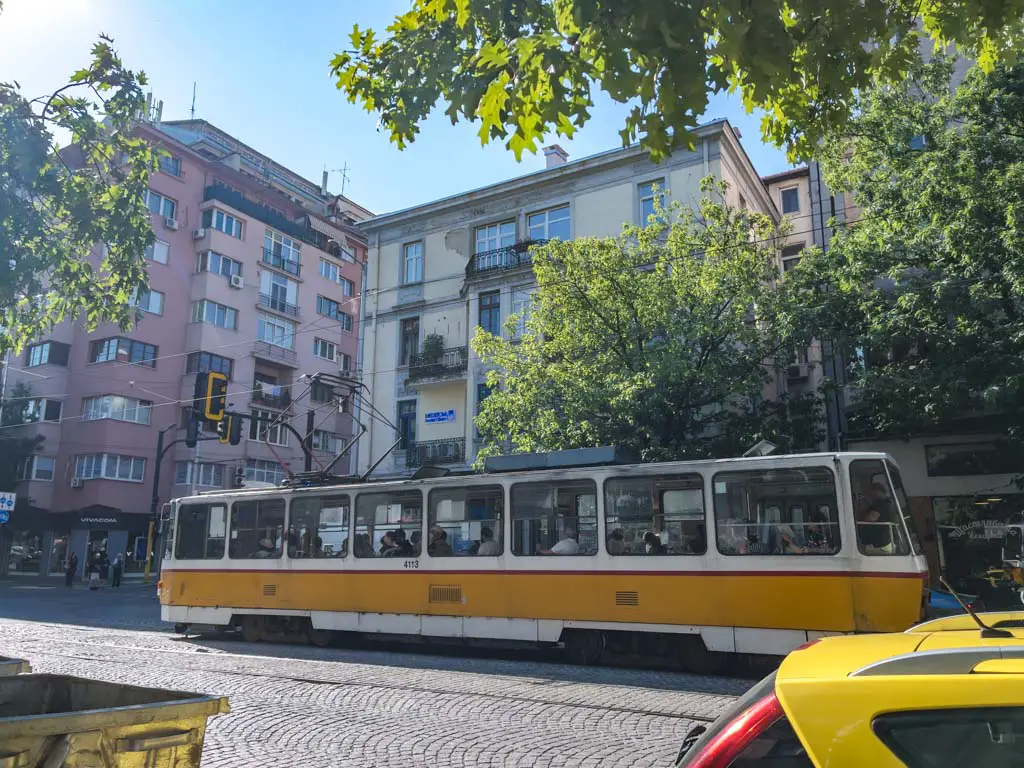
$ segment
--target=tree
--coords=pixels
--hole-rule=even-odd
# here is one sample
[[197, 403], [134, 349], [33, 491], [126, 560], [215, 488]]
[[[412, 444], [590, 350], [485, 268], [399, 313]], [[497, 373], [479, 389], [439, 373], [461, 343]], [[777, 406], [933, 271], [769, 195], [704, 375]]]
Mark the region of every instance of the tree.
[[[148, 177], [156, 158], [146, 143], [130, 133], [134, 123], [146, 108], [143, 94], [144, 76], [125, 69], [106, 37], [93, 46], [91, 65], [73, 74], [67, 83], [45, 98], [25, 99], [17, 83], [0, 83], [0, 337], [0, 352], [21, 346], [69, 317], [79, 319], [88, 330], [105, 321], [127, 327], [136, 316], [130, 300], [146, 283], [144, 250], [153, 240], [145, 198]], [[58, 135], [71, 140], [63, 149], [57, 147]]]
[[621, 133], [624, 144], [640, 138], [655, 159], [690, 142], [690, 132], [707, 107], [709, 94], [735, 89], [748, 107], [764, 109], [763, 136], [779, 145], [788, 144], [794, 156], [808, 156], [826, 127], [839, 127], [850, 117], [853, 95], [877, 77], [899, 83], [918, 56], [921, 42], [931, 37], [939, 47], [958, 43], [987, 70], [998, 60], [1014, 56], [1024, 24], [1024, 0], [862, 0], [760, 0], [756, 2], [659, 0], [414, 0], [411, 10], [397, 17], [380, 40], [373, 30], [353, 29], [350, 49], [337, 54], [330, 63], [339, 90], [380, 117], [380, 123], [400, 149], [410, 142], [439, 101], [453, 124], [461, 119], [479, 122], [481, 143], [499, 138], [519, 158], [547, 134], [569, 137], [590, 118], [593, 90], [600, 88], [616, 101], [635, 104]]
[[[785, 334], [774, 324], [777, 263], [773, 222], [763, 215], [735, 211], [707, 197], [696, 211], [675, 203], [642, 228], [627, 225], [619, 238], [555, 241], [531, 251], [537, 288], [524, 328], [517, 333], [518, 316], [509, 320], [507, 339], [478, 329], [472, 344], [486, 365], [494, 366], [487, 376], [491, 393], [485, 400], [476, 424], [490, 446], [482, 454], [496, 453], [507, 439], [517, 451], [540, 451], [614, 444], [650, 461], [737, 454], [761, 437], [778, 437], [777, 427], [788, 428], [789, 405], [763, 408], [762, 393]], [[705, 182], [704, 192], [713, 196], [724, 189]]]
[[950, 89], [951, 63], [942, 59], [920, 69], [912, 80], [901, 86], [878, 84], [859, 99], [846, 135], [833, 137], [826, 144], [826, 177], [833, 188], [847, 190], [862, 209], [862, 218], [837, 236], [829, 254], [813, 254], [791, 274], [807, 291], [803, 317], [792, 321], [817, 327], [838, 339], [855, 364], [851, 371], [863, 393], [865, 406], [853, 420], [860, 429], [904, 437], [930, 430], [955, 428], [965, 418], [994, 417], [1013, 444], [1024, 447], [1024, 67], [998, 67], [989, 75], [973, 70], [955, 92]]
[[41, 445], [44, 439], [37, 435], [28, 436], [25, 430], [10, 428], [30, 422], [28, 408], [31, 395], [30, 387], [20, 383], [11, 388], [10, 395], [0, 403], [0, 491], [9, 491], [14, 490], [20, 470], [24, 463]]

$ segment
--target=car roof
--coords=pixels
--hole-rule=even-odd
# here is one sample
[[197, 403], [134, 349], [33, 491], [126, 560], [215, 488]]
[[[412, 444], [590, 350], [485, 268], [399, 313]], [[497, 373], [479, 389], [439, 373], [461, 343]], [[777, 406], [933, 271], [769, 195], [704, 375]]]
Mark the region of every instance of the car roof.
[[926, 667], [933, 673], [947, 666], [949, 673], [971, 670], [962, 667], [989, 659], [997, 660], [1024, 654], [1024, 611], [980, 613], [979, 617], [987, 626], [1008, 631], [1012, 637], [985, 637], [970, 615], [959, 615], [923, 623], [900, 633], [853, 635], [826, 637], [790, 654], [779, 667], [777, 682], [807, 679], [836, 679], [865, 674], [913, 674]]

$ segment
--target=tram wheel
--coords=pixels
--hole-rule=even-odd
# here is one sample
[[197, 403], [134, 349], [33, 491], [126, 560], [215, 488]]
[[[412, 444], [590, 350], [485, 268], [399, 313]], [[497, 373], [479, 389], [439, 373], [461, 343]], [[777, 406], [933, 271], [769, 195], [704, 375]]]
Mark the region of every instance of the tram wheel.
[[565, 632], [565, 649], [569, 660], [576, 664], [591, 666], [599, 664], [605, 650], [605, 636], [603, 632], [595, 630], [570, 630]]
[[701, 637], [694, 635], [682, 638], [677, 651], [679, 661], [684, 668], [696, 674], [709, 675], [719, 672], [726, 664], [729, 654], [708, 650]]
[[247, 642], [256, 642], [263, 638], [263, 616], [243, 616], [241, 624], [241, 631], [243, 639]]
[[325, 647], [329, 646], [332, 640], [332, 632], [329, 630], [317, 629], [310, 626], [307, 632], [308, 642], [317, 647]]

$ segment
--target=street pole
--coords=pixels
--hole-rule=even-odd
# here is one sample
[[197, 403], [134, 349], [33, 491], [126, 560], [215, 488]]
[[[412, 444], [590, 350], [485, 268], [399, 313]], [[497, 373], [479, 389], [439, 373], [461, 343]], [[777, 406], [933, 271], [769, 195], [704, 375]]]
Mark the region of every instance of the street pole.
[[153, 541], [155, 532], [156, 519], [158, 514], [159, 495], [159, 485], [161, 473], [162, 458], [167, 450], [180, 441], [176, 440], [164, 447], [164, 435], [168, 431], [177, 427], [175, 423], [158, 432], [151, 498], [150, 517], [148, 529], [146, 551], [146, 562], [144, 572], [144, 583], [149, 583], [152, 560]]
[[313, 434], [315, 427], [315, 411], [308, 409], [307, 414], [306, 436], [304, 440], [306, 446], [304, 468], [306, 472], [312, 471], [312, 446]]

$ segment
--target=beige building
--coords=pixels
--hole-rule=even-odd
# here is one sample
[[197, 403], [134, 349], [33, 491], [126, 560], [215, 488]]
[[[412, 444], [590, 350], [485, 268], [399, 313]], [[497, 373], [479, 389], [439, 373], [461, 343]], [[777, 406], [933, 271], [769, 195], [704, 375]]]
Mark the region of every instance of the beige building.
[[378, 419], [364, 421], [370, 433], [361, 440], [358, 462], [362, 472], [387, 453], [376, 474], [404, 474], [426, 463], [462, 469], [472, 463], [479, 447], [473, 420], [486, 393], [485, 370], [468, 345], [477, 325], [500, 334], [508, 317], [528, 307], [534, 283], [527, 250], [533, 241], [617, 235], [624, 223], [641, 223], [652, 210], [655, 187], [664, 190], [669, 199], [695, 205], [700, 198], [700, 180], [708, 175], [728, 182], [727, 202], [778, 217], [777, 210], [728, 121], [719, 120], [698, 128], [695, 150], [678, 152], [661, 164], [654, 164], [639, 147], [619, 149], [570, 162], [561, 147], [546, 147], [546, 168], [514, 179], [365, 221], [358, 226], [369, 242], [361, 354], [362, 379], [372, 404], [395, 428]]

